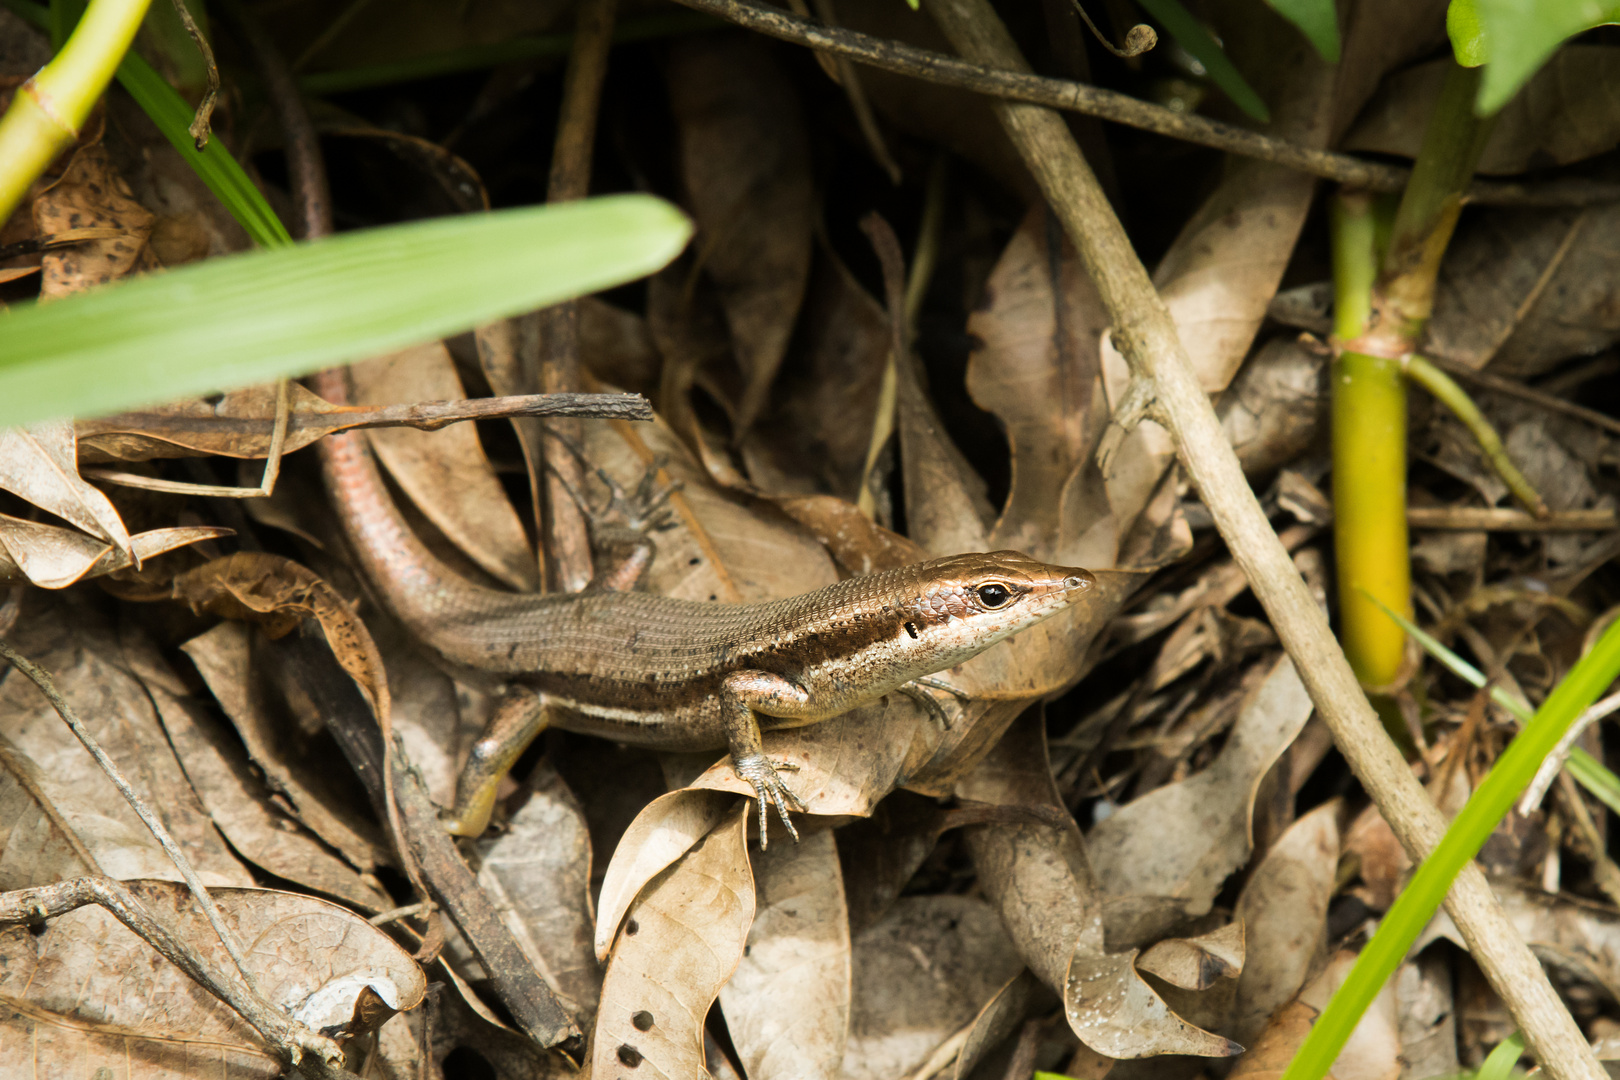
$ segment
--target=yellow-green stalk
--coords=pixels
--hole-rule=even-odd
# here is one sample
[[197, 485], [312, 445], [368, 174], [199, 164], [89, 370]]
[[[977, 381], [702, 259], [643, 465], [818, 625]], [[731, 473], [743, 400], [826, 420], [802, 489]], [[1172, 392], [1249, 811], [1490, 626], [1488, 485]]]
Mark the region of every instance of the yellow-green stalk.
[[1471, 109], [1479, 71], [1452, 65], [1431, 116], [1412, 175], [1395, 214], [1386, 249], [1380, 256], [1373, 203], [1357, 193], [1341, 193], [1334, 214], [1335, 338], [1341, 350], [1332, 376], [1335, 536], [1341, 616], [1341, 638], [1353, 669], [1370, 690], [1396, 683], [1405, 657], [1405, 634], [1368, 596], [1405, 616], [1411, 613], [1410, 573], [1405, 494], [1406, 392], [1403, 369], [1430, 315], [1440, 263], [1460, 215], [1462, 196], [1482, 152], [1491, 121], [1478, 119]]
[[0, 225], [16, 210], [33, 181], [41, 175], [59, 153], [77, 139], [80, 128], [117, 69], [145, 15], [150, 0], [92, 0], [75, 30], [57, 56], [15, 92], [12, 104], [0, 121]]
[[[1353, 669], [1365, 686], [1378, 687], [1395, 683], [1404, 659], [1405, 634], [1384, 615], [1373, 598], [1406, 615], [1411, 611], [1408, 531], [1406, 519], [1406, 390], [1400, 361], [1346, 349], [1335, 360], [1332, 373], [1333, 496], [1335, 507], [1335, 549], [1341, 616], [1341, 640]], [[1342, 192], [1334, 204], [1332, 221], [1335, 292], [1335, 339], [1346, 344], [1360, 341], [1367, 330], [1377, 269], [1377, 208], [1370, 196]]]

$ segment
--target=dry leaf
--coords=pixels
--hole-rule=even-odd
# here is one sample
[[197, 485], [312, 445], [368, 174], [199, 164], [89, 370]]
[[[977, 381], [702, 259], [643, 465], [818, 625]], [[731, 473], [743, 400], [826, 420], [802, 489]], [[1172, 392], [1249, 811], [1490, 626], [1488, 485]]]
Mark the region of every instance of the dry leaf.
[[[90, 1075], [100, 1062], [110, 1075], [192, 1075], [197, 1068], [217, 1074], [274, 1077], [281, 1071], [254, 1031], [232, 1011], [99, 907], [85, 907], [48, 920], [40, 934], [20, 925], [0, 930], [0, 1039], [10, 1064], [30, 1067], [35, 1074]], [[341, 907], [306, 896], [260, 889], [224, 888], [212, 890], [217, 905], [240, 941], [250, 970], [267, 1000], [314, 1029], [349, 1021], [357, 995], [369, 985], [392, 1010], [407, 1010], [419, 1004], [427, 986], [420, 968], [388, 937]], [[199, 952], [212, 970], [231, 978], [232, 962], [184, 886], [158, 881], [135, 881], [128, 885], [148, 908]]]
[[936, 895], [902, 898], [880, 922], [854, 940], [854, 989], [848, 1043], [840, 1074], [847, 1080], [892, 1080], [906, 1075], [930, 1057], [938, 1046], [971, 1021], [986, 1001], [1018, 971], [1019, 963], [993, 911], [984, 902], [968, 896]]
[[599, 896], [594, 948], [597, 959], [606, 962], [625, 915], [646, 884], [697, 845], [734, 810], [735, 801], [718, 792], [695, 790], [674, 790], [647, 805], [626, 831], [608, 865]]
[[210, 816], [236, 851], [271, 874], [343, 901], [363, 911], [377, 913], [396, 905], [375, 883], [364, 878], [273, 806], [266, 784], [254, 776], [245, 750], [223, 725], [194, 701], [147, 683], [173, 748]]
[[275, 793], [285, 798], [296, 819], [360, 870], [368, 873], [391, 858], [375, 826], [355, 813], [349, 800], [326, 788], [321, 771], [302, 767], [293, 739], [295, 732], [274, 710], [262, 677], [255, 677], [251, 629], [238, 623], [226, 622], [182, 645], [241, 737], [252, 760], [264, 773], [265, 781]]
[[[163, 821], [206, 885], [249, 885], [253, 878], [228, 850], [190, 786], [169, 745], [144, 685], [125, 667], [119, 642], [101, 616], [81, 595], [48, 593], [44, 602], [30, 603], [8, 638], [13, 647], [51, 674], [62, 694], [140, 796], [161, 813]], [[179, 873], [132, 808], [32, 682], [14, 674], [0, 681], [0, 736], [38, 767], [39, 789], [108, 875], [119, 878], [156, 877], [178, 880]], [[36, 810], [22, 808], [6, 827], [24, 829], [11, 838], [27, 859], [5, 859], [9, 888], [49, 883], [76, 872], [61, 856]]]
[[730, 331], [735, 360], [744, 381], [733, 405], [735, 432], [745, 432], [760, 414], [787, 347], [801, 305], [810, 269], [812, 231], [816, 213], [808, 144], [796, 91], [779, 67], [773, 46], [751, 35], [697, 35], [676, 40], [669, 53], [668, 87], [679, 136], [679, 153], [686, 200], [696, 220], [703, 272], [715, 283]]
[[1209, 933], [1189, 938], [1170, 938], [1159, 941], [1139, 955], [1136, 961], [1137, 970], [1152, 974], [1174, 986], [1189, 990], [1203, 990], [1215, 984], [1218, 979], [1238, 977], [1244, 967], [1245, 953], [1245, 923], [1240, 920], [1235, 920]]
[[1227, 875], [1246, 862], [1252, 849], [1251, 826], [1254, 798], [1262, 778], [1303, 727], [1313, 707], [1290, 659], [1284, 654], [1275, 660], [1270, 674], [1247, 701], [1214, 763], [1188, 780], [1158, 788], [1124, 806], [1092, 830], [1086, 839], [1100, 883], [1112, 894], [1140, 893], [1184, 898], [1192, 914], [1206, 913]]
[[[1229, 1076], [1229, 1080], [1277, 1080], [1285, 1071], [1309, 1033], [1318, 1013], [1316, 1009], [1299, 1001], [1294, 1001], [1279, 1011], [1259, 1036], [1253, 1047], [1240, 1057]], [[1334, 1074], [1329, 1072], [1326, 1080], [1333, 1080]]]
[[0, 489], [9, 491], [128, 554], [130, 537], [119, 514], [105, 495], [80, 477], [76, 461], [76, 437], [71, 421], [50, 421], [27, 427], [0, 429]]
[[704, 1075], [703, 1023], [711, 1005], [741, 958], [755, 908], [754, 886], [747, 856], [746, 825], [751, 808], [745, 805], [731, 809], [727, 820], [648, 885], [630, 908], [608, 964], [590, 1054], [591, 1075], [618, 1075], [617, 1069], [638, 1069], [638, 1075], [684, 1078]]
[[[1620, 51], [1611, 45], [1573, 44], [1557, 51], [1498, 113], [1476, 171], [1488, 175], [1512, 174], [1567, 165], [1605, 152], [1620, 144]], [[1344, 150], [1396, 155], [1415, 159], [1449, 63], [1444, 59], [1412, 66], [1386, 80], [1341, 145]]]
[[[392, 478], [430, 522], [477, 565], [506, 586], [522, 591], [533, 591], [538, 585], [538, 561], [531, 550], [522, 524], [484, 452], [473, 424], [454, 424], [434, 433], [395, 427], [368, 431], [369, 442]], [[466, 396], [446, 346], [438, 341], [351, 365], [355, 405], [386, 405], [404, 402], [460, 399]]]
[[747, 1075], [754, 1080], [818, 1080], [838, 1076], [850, 1023], [851, 945], [842, 878], [832, 830], [824, 830], [805, 837], [801, 844], [781, 844], [753, 853], [758, 905], [741, 962], [719, 995], [730, 1036]]
[[[1338, 1080], [1395, 1080], [1402, 1072], [1401, 1046], [1393, 982], [1386, 982], [1360, 1019], [1332, 1066], [1331, 1075]], [[1327, 968], [1302, 990], [1298, 1001], [1320, 1012], [1347, 977], [1357, 958], [1353, 953], [1341, 951], [1330, 962]]]
[[24, 581], [46, 589], [63, 589], [79, 581], [104, 576], [186, 545], [234, 534], [231, 529], [209, 526], [187, 526], [158, 529], [131, 536], [127, 552], [76, 530], [0, 515], [0, 582]]
[[490, 897], [525, 955], [582, 1025], [593, 1013], [603, 980], [592, 950], [592, 914], [590, 902], [591, 852], [589, 832], [579, 803], [549, 763], [542, 762], [524, 784], [522, 805], [507, 820], [505, 829], [494, 837], [478, 841], [478, 883]]
[[1339, 857], [1338, 804], [1336, 799], [1301, 817], [1280, 836], [1251, 875], [1233, 914], [1254, 930], [1238, 984], [1231, 1030], [1237, 1041], [1256, 1046], [1276, 1010], [1295, 997], [1325, 944], [1326, 922]]
[[[80, 462], [137, 461], [208, 454], [242, 458], [263, 457], [267, 453], [275, 416], [278, 391], [276, 384], [265, 384], [202, 397], [181, 399], [137, 411], [75, 421]], [[303, 448], [338, 426], [333, 420], [343, 412], [297, 382], [289, 383], [289, 421], [283, 449], [285, 454]]]
[[99, 143], [78, 148], [60, 179], [36, 196], [32, 205], [35, 225], [40, 234], [58, 233], [77, 228], [112, 228], [125, 234], [114, 238], [86, 241], [58, 251], [47, 252], [42, 259], [41, 299], [54, 299], [113, 281], [135, 270], [149, 269], [155, 263], [146, 247], [154, 216], [135, 199], [126, 181], [111, 164], [106, 146]]
[[1452, 991], [1451, 960], [1440, 950], [1429, 950], [1402, 965], [1395, 978], [1401, 1041], [1406, 1075], [1434, 1077], [1457, 1075], [1460, 1071], [1458, 1053], [1456, 1004]]

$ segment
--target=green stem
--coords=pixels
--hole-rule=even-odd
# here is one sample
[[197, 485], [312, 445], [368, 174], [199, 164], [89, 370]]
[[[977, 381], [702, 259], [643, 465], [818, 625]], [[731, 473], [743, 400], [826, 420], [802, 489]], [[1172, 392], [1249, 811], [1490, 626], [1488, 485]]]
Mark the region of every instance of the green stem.
[[[1365, 686], [1380, 687], [1396, 682], [1405, 656], [1405, 636], [1380, 610], [1375, 599], [1404, 614], [1411, 610], [1408, 536], [1405, 509], [1406, 390], [1398, 361], [1346, 350], [1334, 361], [1332, 377], [1332, 433], [1335, 548], [1341, 612], [1341, 639], [1353, 670]], [[1336, 337], [1341, 341], [1357, 341], [1365, 334], [1373, 307], [1379, 208], [1365, 195], [1341, 192], [1332, 212]], [[1385, 724], [1399, 741], [1404, 741], [1404, 726], [1394, 727]]]
[[1487, 461], [1517, 499], [1537, 518], [1546, 518], [1551, 514], [1546, 504], [1526, 477], [1514, 465], [1495, 429], [1464, 390], [1443, 371], [1421, 356], [1413, 354], [1406, 361], [1406, 374], [1449, 409], [1474, 437]]
[[11, 106], [0, 120], [0, 224], [10, 217], [34, 182], [62, 150], [73, 142], [93, 106], [108, 85], [144, 18], [150, 0], [92, 0], [75, 30], [57, 56], [16, 93]]

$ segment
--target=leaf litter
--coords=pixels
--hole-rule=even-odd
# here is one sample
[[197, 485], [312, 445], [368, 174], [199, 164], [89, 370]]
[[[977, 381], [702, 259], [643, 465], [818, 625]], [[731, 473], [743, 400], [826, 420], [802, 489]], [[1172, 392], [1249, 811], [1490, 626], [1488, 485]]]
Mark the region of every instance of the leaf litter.
[[[647, 393], [658, 419], [583, 424], [587, 502], [653, 475], [671, 510], [642, 589], [716, 603], [775, 599], [936, 554], [1005, 548], [1099, 572], [1095, 599], [917, 687], [824, 723], [766, 734], [766, 752], [793, 765], [803, 843], [761, 845], [723, 752], [652, 753], [550, 730], [501, 788], [496, 829], [462, 851], [525, 963], [586, 1036], [581, 1045], [537, 1046], [484, 1000], [499, 972], [444, 918], [445, 952], [425, 967], [407, 957], [434, 934], [393, 838], [304, 690], [266, 651], [290, 635], [319, 641], [385, 722], [441, 803], [495, 701], [477, 673], [441, 670], [375, 603], [347, 557], [305, 449], [330, 432], [364, 426], [414, 527], [465, 576], [526, 593], [541, 580], [526, 448], [496, 418], [525, 415], [520, 400], [485, 396], [529, 379], [481, 333], [356, 365], [356, 403], [343, 409], [292, 385], [281, 490], [242, 515], [213, 500], [112, 487], [95, 467], [212, 483], [268, 453], [277, 391], [266, 386], [0, 433], [0, 583], [29, 583], [7, 641], [51, 672], [247, 937], [278, 1007], [346, 1035], [349, 1068], [402, 1078], [480, 1060], [496, 1075], [842, 1077], [1218, 1075], [1278, 1075], [1411, 866], [1327, 741], [1300, 684], [1114, 348], [1102, 300], [979, 97], [877, 71], [859, 72], [901, 186], [874, 154], [844, 91], [792, 47], [709, 26], [615, 47], [599, 123], [599, 189], [653, 189], [682, 203], [699, 225], [693, 248], [645, 286], [580, 303], [581, 388]], [[1325, 333], [1316, 181], [1276, 165], [1175, 154], [1107, 131], [1086, 144], [1107, 184], [1128, 183], [1135, 235], [1255, 488], [1308, 579], [1328, 572], [1325, 362], [1298, 328]], [[1470, 209], [1448, 254], [1426, 347], [1437, 359], [1602, 410], [1613, 408], [1612, 206]], [[4, 929], [1, 1038], [41, 1070], [127, 1051], [146, 1069], [276, 1075], [280, 1064], [241, 1019], [98, 908]], [[6, 240], [103, 229], [0, 283], [4, 301], [61, 295], [241, 247], [244, 240], [119, 91], [7, 227]], [[1436, 528], [1413, 533], [1419, 620], [1515, 694], [1543, 696], [1614, 604], [1614, 533], [1524, 533]], [[7, 673], [0, 691], [0, 886], [17, 891], [98, 875], [121, 880], [223, 973], [222, 947], [183, 899], [169, 858], [29, 685]], [[1329, 69], [1283, 24], [1216, 2], [1205, 15], [1275, 110], [1270, 132], [1303, 144], [1411, 154], [1434, 90], [1438, 4], [1350, 4], [1342, 64]], [[526, 95], [561, 84], [560, 65], [530, 59], [486, 74], [453, 120], [420, 108], [420, 84], [395, 83], [352, 108], [396, 135], [336, 162], [339, 207], [355, 225], [418, 216], [458, 181], [498, 205], [535, 200], [551, 123]], [[1599, 1048], [1619, 1045], [1616, 884], [1603, 805], [1563, 782], [1536, 816], [1509, 818], [1481, 856], [1505, 905]], [[1513, 1026], [1442, 915], [1364, 1020], [1333, 1075], [1415, 1080], [1475, 1065]], [[1574, 175], [1612, 157], [1619, 129], [1606, 39], [1567, 48], [1499, 122], [1485, 171]], [[320, 73], [566, 27], [562, 4], [539, 10], [399, 14], [398, 29], [274, 13], [278, 44]], [[1504, 391], [1480, 389], [1477, 400], [1555, 513], [1613, 509], [1616, 430]], [[1484, 774], [1512, 730], [1449, 675], [1423, 666], [1399, 699], [1424, 741], [1412, 763], [1449, 813]], [[1435, 510], [1504, 506], [1506, 493], [1455, 421], [1415, 405], [1411, 502]], [[1031, 25], [1014, 28], [1037, 63], [1141, 91], [1178, 69], [1160, 51], [1134, 75]], [[845, 25], [940, 49], [930, 17], [842, 6]], [[895, 226], [910, 265], [885, 267], [857, 225], [875, 207]], [[344, 163], [393, 154], [403, 169], [349, 188]], [[40, 50], [30, 30], [0, 11], [8, 58]]]

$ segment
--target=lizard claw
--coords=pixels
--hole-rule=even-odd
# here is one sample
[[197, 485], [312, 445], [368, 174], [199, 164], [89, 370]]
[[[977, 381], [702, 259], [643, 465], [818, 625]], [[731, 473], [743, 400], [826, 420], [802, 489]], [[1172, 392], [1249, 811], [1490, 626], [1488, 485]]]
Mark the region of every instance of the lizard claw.
[[796, 843], [801, 839], [789, 817], [789, 809], [806, 812], [805, 804], [784, 784], [777, 772], [797, 772], [800, 766], [790, 762], [770, 761], [761, 754], [749, 754], [734, 760], [733, 767], [737, 775], [754, 786], [758, 807], [760, 843], [762, 851], [768, 847], [768, 826], [767, 803], [774, 804], [782, 822]]

